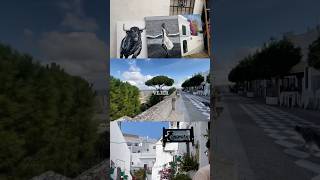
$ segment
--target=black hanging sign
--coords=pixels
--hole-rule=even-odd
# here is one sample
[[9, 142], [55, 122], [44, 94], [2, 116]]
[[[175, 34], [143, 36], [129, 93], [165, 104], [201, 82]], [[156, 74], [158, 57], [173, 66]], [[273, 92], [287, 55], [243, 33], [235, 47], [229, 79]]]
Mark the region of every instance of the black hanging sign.
[[185, 143], [192, 142], [190, 143], [194, 144], [194, 136], [193, 127], [190, 128], [192, 129], [167, 129], [163, 128], [163, 139], [162, 137], [163, 146], [164, 148], [166, 143], [174, 143], [187, 142]]

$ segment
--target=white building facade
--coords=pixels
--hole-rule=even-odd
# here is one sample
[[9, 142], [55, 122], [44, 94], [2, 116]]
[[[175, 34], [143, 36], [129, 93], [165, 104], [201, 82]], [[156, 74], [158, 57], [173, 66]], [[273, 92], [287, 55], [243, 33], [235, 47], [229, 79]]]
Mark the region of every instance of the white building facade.
[[157, 140], [146, 137], [140, 137], [136, 135], [124, 134], [129, 150], [130, 148], [131, 156], [131, 174], [140, 169], [145, 169], [147, 173], [148, 179], [151, 179], [151, 174], [156, 158], [156, 144]]
[[181, 158], [184, 154], [188, 153], [189, 148], [189, 154], [195, 157], [198, 159], [199, 167], [200, 168], [209, 164], [208, 159], [205, 153], [207, 150], [206, 145], [207, 139], [206, 134], [208, 131], [208, 122], [200, 122], [198, 121], [194, 122], [170, 122], [169, 129], [189, 129], [194, 128], [194, 145], [191, 143], [166, 143], [164, 148], [161, 139], [156, 144], [156, 161], [152, 169], [152, 180], [160, 180], [161, 175], [160, 171], [171, 166], [168, 164], [174, 160], [174, 158], [180, 156]]
[[281, 82], [282, 87], [284, 87], [280, 93], [279, 101], [280, 105], [291, 107], [296, 106], [303, 108], [308, 109], [320, 110], [320, 71], [308, 65], [309, 45], [319, 37], [320, 37], [320, 25], [313, 29], [308, 29], [308, 31], [304, 33], [300, 34], [287, 33], [285, 36], [287, 38], [297, 46], [301, 48], [302, 56], [302, 61], [292, 68], [289, 76], [285, 77], [285, 81]]
[[119, 178], [119, 174], [124, 174], [126, 175], [128, 180], [132, 180], [131, 172], [131, 164], [130, 166], [131, 158], [131, 153], [128, 146], [126, 141], [122, 133], [119, 125], [120, 121], [114, 121], [110, 122], [110, 156], [111, 178], [114, 180], [118, 180]]
[[180, 37], [181, 51], [182, 56], [185, 56], [189, 55], [203, 52], [204, 48], [204, 38], [203, 33], [200, 33], [196, 36], [192, 36], [191, 33], [190, 27], [191, 27], [190, 23], [187, 18], [181, 15], [178, 15], [178, 21]]

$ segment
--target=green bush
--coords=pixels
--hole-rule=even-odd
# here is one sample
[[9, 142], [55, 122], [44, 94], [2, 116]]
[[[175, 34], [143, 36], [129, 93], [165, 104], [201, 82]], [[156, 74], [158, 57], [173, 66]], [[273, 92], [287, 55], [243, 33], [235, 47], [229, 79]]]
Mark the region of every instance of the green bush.
[[148, 109], [149, 107], [147, 103], [143, 103], [142, 105], [141, 103], [140, 110], [142, 112]]
[[186, 154], [184, 155], [183, 156], [179, 162], [179, 167], [181, 172], [187, 172], [193, 170], [198, 170], [199, 164], [195, 156], [189, 155]]
[[160, 102], [164, 99], [164, 96], [160, 95], [156, 95], [152, 94], [149, 99], [148, 104], [149, 108], [150, 107]]
[[168, 90], [168, 94], [170, 95], [177, 90], [175, 89], [177, 88], [173, 87]]
[[192, 180], [188, 175], [184, 174], [178, 174], [174, 176], [173, 180]]
[[133, 176], [134, 176], [136, 180], [145, 180], [147, 176], [147, 175], [146, 171], [142, 168], [138, 170], [136, 170], [133, 172]]

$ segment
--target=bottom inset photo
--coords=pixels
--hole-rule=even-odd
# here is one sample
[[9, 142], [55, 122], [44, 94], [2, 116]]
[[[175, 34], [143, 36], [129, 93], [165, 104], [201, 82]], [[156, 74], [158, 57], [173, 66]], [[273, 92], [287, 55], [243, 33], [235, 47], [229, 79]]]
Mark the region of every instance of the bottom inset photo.
[[209, 163], [210, 155], [209, 153], [210, 145], [208, 137], [210, 132], [210, 122], [202, 121], [189, 122], [157, 121], [134, 121], [118, 120], [110, 123], [110, 179], [117, 180], [173, 180], [204, 179], [202, 180], [210, 179], [210, 167]]

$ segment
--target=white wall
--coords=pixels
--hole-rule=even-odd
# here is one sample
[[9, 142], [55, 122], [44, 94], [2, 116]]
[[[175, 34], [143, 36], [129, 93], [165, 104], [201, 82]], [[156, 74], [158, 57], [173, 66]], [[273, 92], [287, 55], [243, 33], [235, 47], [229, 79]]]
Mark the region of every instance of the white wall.
[[160, 178], [159, 171], [162, 170], [164, 165], [169, 163], [173, 161], [174, 152], [177, 152], [178, 150], [178, 143], [167, 143], [165, 148], [162, 147], [162, 143], [160, 139], [156, 144], [156, 161], [152, 169], [152, 180], [160, 180]]
[[[121, 131], [118, 125], [118, 122], [116, 121], [112, 121], [114, 122], [110, 122], [110, 160], [112, 160], [114, 162], [116, 167], [120, 167], [123, 170], [125, 170], [125, 174], [129, 176], [128, 179], [131, 180], [132, 178], [130, 174], [130, 164], [131, 160], [130, 156], [130, 151], [128, 147]], [[117, 172], [113, 173], [116, 174], [116, 173]]]
[[[198, 36], [193, 36], [191, 35], [190, 26], [190, 22], [188, 22], [187, 18], [183, 17], [182, 15], [178, 15], [178, 20], [180, 37], [181, 51], [182, 56], [185, 56], [193, 54], [200, 53], [204, 51], [204, 38], [202, 33], [198, 33]], [[189, 50], [185, 53], [184, 54], [183, 47], [183, 41], [186, 40], [187, 42], [187, 50]], [[186, 35], [183, 35], [182, 32], [182, 27], [183, 25], [186, 26]]]
[[111, 58], [115, 58], [117, 54], [117, 44], [116, 39], [117, 41], [116, 25], [117, 21], [143, 21], [145, 16], [169, 16], [170, 4], [170, 0], [111, 0], [110, 5], [111, 8], [110, 11], [110, 56]]
[[156, 154], [154, 153], [132, 153], [131, 156], [132, 159], [130, 160], [135, 164], [131, 165], [132, 169], [134, 168], [137, 169], [144, 168], [144, 164], [147, 164], [148, 168], [152, 168], [155, 162], [156, 158]]
[[204, 1], [206, 0], [195, 0], [195, 2], [193, 14], [201, 14], [203, 9]]
[[[209, 164], [208, 159], [204, 152], [207, 150], [206, 145], [207, 139], [202, 135], [206, 134], [208, 127], [208, 122], [197, 121], [195, 122], [180, 122], [181, 126], [181, 128], [186, 128], [188, 129], [192, 127], [194, 128], [194, 141], [196, 145], [197, 141], [199, 144], [199, 168], [200, 168]], [[192, 146], [191, 142], [190, 144], [190, 153], [192, 153], [194, 155], [196, 152], [195, 146]]]
[[[190, 29], [190, 24], [187, 19], [187, 18], [184, 17], [180, 15], [178, 15], [178, 21], [180, 37], [181, 51], [182, 56], [186, 55], [185, 54], [183, 50], [184, 49], [183, 46], [183, 41], [186, 40], [187, 40], [188, 45], [190, 43], [188, 42], [190, 38], [191, 34]], [[182, 26], [185, 26], [186, 28], [186, 35], [183, 35]], [[189, 51], [189, 47], [187, 47], [188, 52]]]

